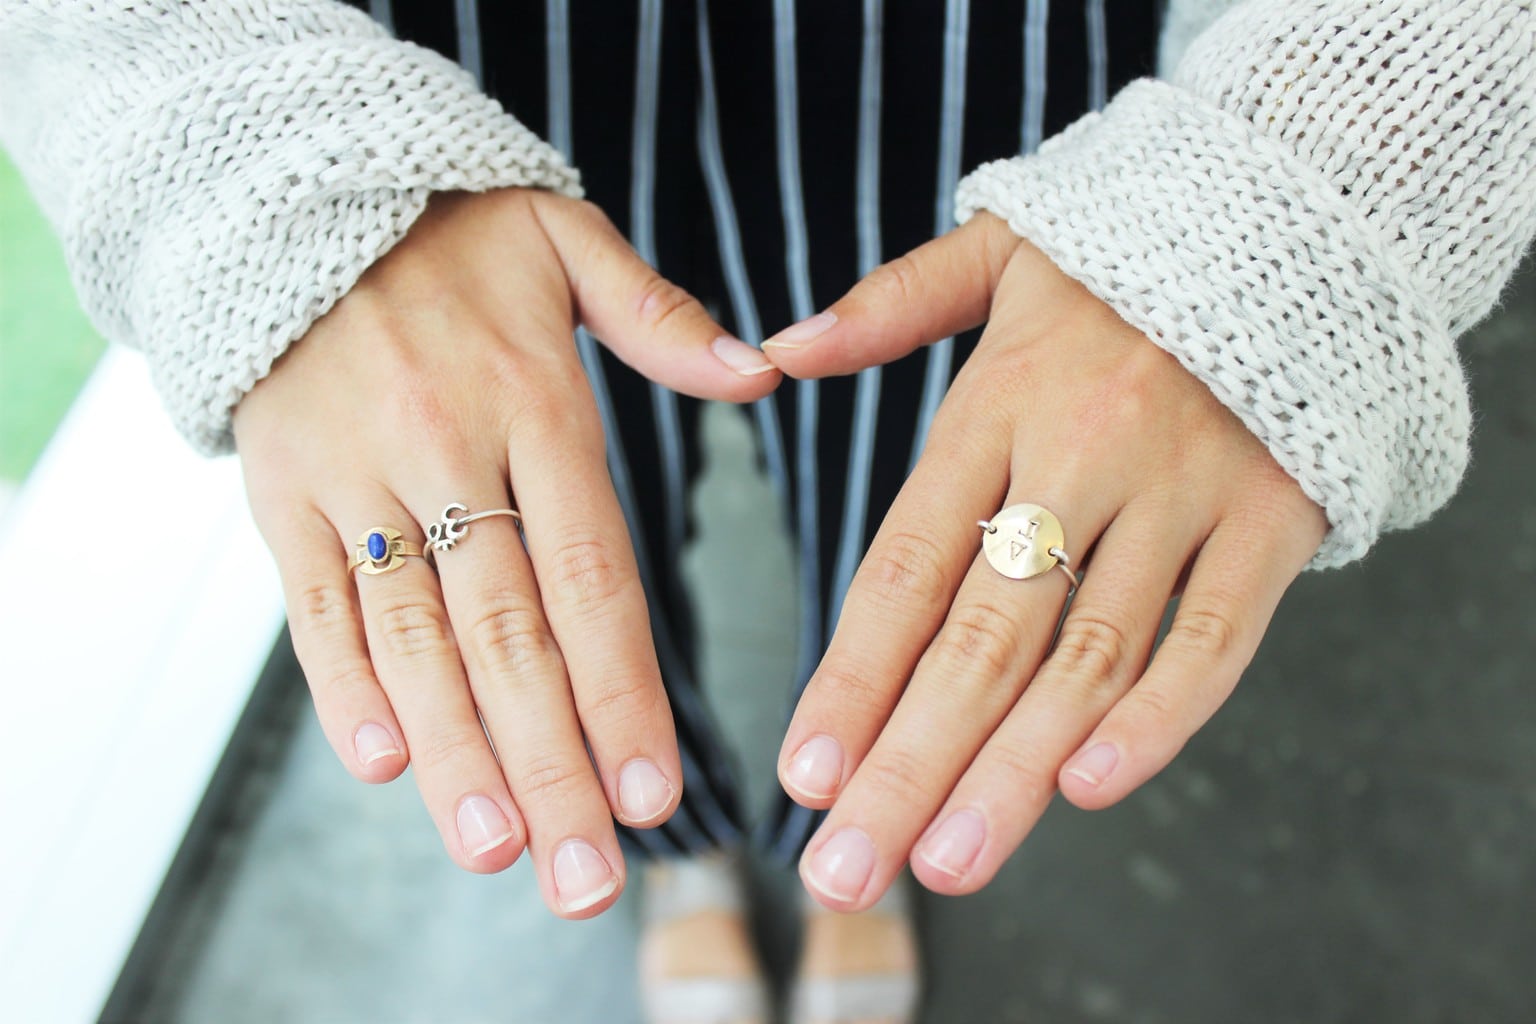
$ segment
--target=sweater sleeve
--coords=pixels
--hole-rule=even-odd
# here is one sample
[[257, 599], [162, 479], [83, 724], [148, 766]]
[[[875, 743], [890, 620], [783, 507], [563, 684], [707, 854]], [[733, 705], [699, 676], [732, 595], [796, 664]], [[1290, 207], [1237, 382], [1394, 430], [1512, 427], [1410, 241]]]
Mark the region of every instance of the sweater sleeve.
[[208, 454], [231, 449], [231, 411], [283, 351], [352, 286], [366, 268], [402, 238], [433, 192], [531, 185], [579, 196], [578, 178], [557, 154], [479, 90], [468, 74], [430, 51], [392, 39], [368, 17], [333, 0], [222, 0], [218, 3], [134, 0], [0, 0], [0, 136], [62, 240], [81, 303], [105, 337], [143, 350], [164, 402], [183, 435]]
[[1468, 462], [1469, 397], [1453, 341], [1490, 311], [1536, 229], [1536, 0], [1250, 0], [1227, 13], [1191, 44], [1169, 82], [1141, 80], [1030, 156], [986, 164], [962, 181], [956, 202], [962, 222], [980, 209], [996, 213], [1204, 382], [1259, 438], [1327, 515], [1332, 526], [1312, 566], [1337, 566], [1363, 556], [1382, 532], [1419, 523], [1451, 498]]

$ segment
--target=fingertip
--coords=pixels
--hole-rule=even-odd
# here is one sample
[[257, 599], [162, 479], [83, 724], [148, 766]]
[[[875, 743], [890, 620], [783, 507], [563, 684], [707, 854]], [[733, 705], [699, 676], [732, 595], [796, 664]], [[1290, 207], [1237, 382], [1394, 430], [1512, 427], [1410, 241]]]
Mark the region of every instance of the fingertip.
[[396, 731], [376, 721], [366, 721], [353, 730], [351, 757], [342, 756], [343, 761], [353, 776], [366, 783], [380, 784], [392, 781], [404, 771], [409, 761], [405, 751], [405, 746]]
[[780, 783], [787, 795], [799, 805], [816, 810], [826, 809], [834, 803], [843, 786], [846, 757], [840, 743], [830, 735], [819, 733], [799, 743], [792, 753], [782, 749], [777, 770]]
[[1116, 803], [1136, 787], [1135, 782], [1127, 786], [1126, 771], [1120, 745], [1111, 741], [1096, 738], [1089, 741], [1082, 751], [1067, 761], [1058, 774], [1057, 785], [1064, 798], [1080, 809], [1089, 811], [1105, 809]]

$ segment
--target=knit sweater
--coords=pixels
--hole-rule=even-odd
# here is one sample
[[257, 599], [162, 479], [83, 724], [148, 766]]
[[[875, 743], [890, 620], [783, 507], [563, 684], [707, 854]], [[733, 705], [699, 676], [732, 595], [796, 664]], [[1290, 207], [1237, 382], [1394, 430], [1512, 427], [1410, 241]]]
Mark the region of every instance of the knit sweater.
[[[1337, 565], [1362, 555], [1382, 530], [1417, 523], [1450, 497], [1466, 465], [1470, 414], [1453, 339], [1488, 311], [1536, 227], [1536, 0], [1172, 0], [1163, 57], [1185, 53], [1168, 82], [1140, 81], [1032, 156], [985, 165], [960, 185], [958, 215], [993, 210], [1209, 386], [1326, 511], [1332, 527], [1314, 565]], [[432, 191], [527, 185], [580, 194], [576, 174], [445, 59], [389, 37], [369, 19], [330, 0], [224, 0], [216, 5], [155, 0], [0, 0], [0, 135], [63, 238], [81, 302], [107, 337], [143, 349], [176, 425], [202, 451], [229, 450], [231, 410], [286, 349], [407, 231]]]

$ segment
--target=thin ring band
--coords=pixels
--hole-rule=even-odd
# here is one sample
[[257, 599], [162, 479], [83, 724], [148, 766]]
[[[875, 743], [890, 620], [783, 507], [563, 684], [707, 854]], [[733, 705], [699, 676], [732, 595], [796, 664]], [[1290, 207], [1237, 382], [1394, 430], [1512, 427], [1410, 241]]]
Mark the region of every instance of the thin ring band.
[[511, 517], [521, 528], [522, 518], [518, 511], [510, 508], [492, 509], [470, 514], [466, 505], [454, 501], [446, 506], [438, 520], [427, 527], [426, 532], [429, 544], [433, 552], [451, 551], [465, 535], [470, 524], [489, 517], [502, 516]]

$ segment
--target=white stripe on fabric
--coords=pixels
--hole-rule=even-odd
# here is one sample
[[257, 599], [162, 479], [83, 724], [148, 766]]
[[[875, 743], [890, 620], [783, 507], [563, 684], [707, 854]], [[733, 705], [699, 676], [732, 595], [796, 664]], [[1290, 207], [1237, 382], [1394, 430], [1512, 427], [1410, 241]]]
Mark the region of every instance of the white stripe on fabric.
[[455, 17], [457, 33], [458, 62], [483, 86], [484, 82], [482, 45], [478, 13], [478, 0], [455, 0]]
[[[872, 271], [882, 260], [880, 221], [880, 160], [884, 0], [864, 0], [856, 181], [856, 220], [860, 277]], [[828, 634], [834, 628], [845, 595], [862, 556], [881, 392], [882, 366], [872, 366], [858, 373], [843, 516], [826, 622]]]
[[[815, 312], [809, 271], [808, 230], [804, 209], [799, 144], [795, 0], [774, 0], [777, 159], [785, 240], [785, 255], [792, 314], [798, 322]], [[819, 388], [817, 380], [803, 380], [796, 383], [796, 524], [800, 548], [800, 625], [797, 679], [807, 679], [822, 655], [822, 628], [818, 516], [819, 494], [817, 450]]]
[[[716, 225], [720, 261], [738, 332], [743, 340], [760, 347], [763, 337], [761, 320], [748, 275], [735, 205], [724, 163], [708, 16], [708, 0], [697, 0], [697, 35], [701, 90], [696, 143]], [[782, 428], [775, 399], [771, 395], [753, 403], [754, 420], [770, 476], [787, 519], [790, 515], [788, 475]]]
[[1020, 152], [1027, 155], [1037, 150], [1043, 138], [1046, 83], [1049, 0], [1028, 0], [1023, 33], [1023, 62], [1024, 84], [1022, 111]]
[[[935, 235], [945, 233], [953, 223], [953, 202], [959, 179], [963, 137], [969, 18], [969, 0], [947, 0], [943, 58], [942, 111], [935, 207]], [[953, 338], [945, 338], [929, 347], [924, 384], [910, 461], [913, 466], [921, 454], [933, 419], [950, 383], [954, 343]]]
[[568, 0], [546, 0], [546, 84], [549, 142], [570, 164], [574, 166], [574, 148], [571, 97], [570, 39]]
[[392, 34], [396, 33], [391, 0], [369, 0], [369, 10], [371, 17]]
[[[575, 163], [571, 81], [569, 0], [546, 0], [546, 65], [549, 141], [571, 164]], [[608, 445], [608, 466], [617, 496], [633, 537], [641, 537], [642, 524], [618, 417], [609, 390], [597, 342], [584, 328], [578, 328], [575, 335], [578, 353], [589, 378]], [[688, 832], [678, 839], [696, 852], [734, 839], [740, 834], [716, 799], [702, 769], [689, 773], [686, 769], [692, 759], [688, 750], [681, 751], [686, 774], [705, 784], [687, 786], [684, 800], [693, 813], [715, 823], [716, 832], [704, 836], [683, 822], [669, 822], [659, 829], [634, 831], [635, 840], [654, 853], [664, 852], [665, 845], [655, 833]], [[667, 619], [661, 614], [651, 615], [658, 659], [664, 679], [677, 679], [681, 684], [671, 698], [677, 702], [689, 689], [690, 674], [670, 634]], [[659, 599], [662, 593], [644, 542], [635, 544], [637, 565], [645, 592]]]
[[1108, 48], [1105, 0], [1086, 0], [1085, 18], [1087, 26], [1089, 75], [1088, 92], [1089, 108], [1094, 111], [1101, 111], [1108, 102]]
[[[657, 262], [654, 200], [655, 196], [657, 129], [660, 86], [663, 0], [640, 0], [631, 160], [630, 227], [631, 241], [641, 258], [654, 266]], [[669, 559], [678, 564], [686, 538], [686, 501], [683, 444], [677, 395], [654, 380], [650, 387], [659, 450], [662, 456], [664, 534]]]

